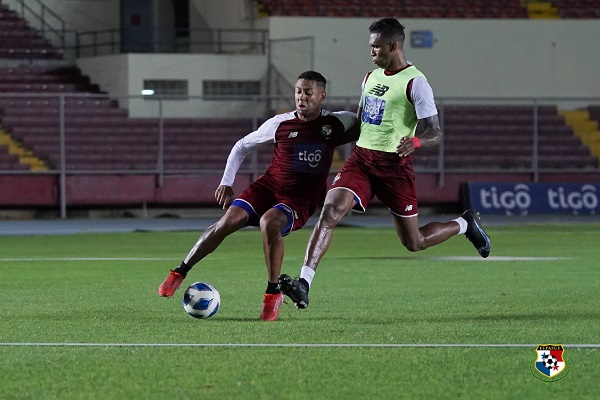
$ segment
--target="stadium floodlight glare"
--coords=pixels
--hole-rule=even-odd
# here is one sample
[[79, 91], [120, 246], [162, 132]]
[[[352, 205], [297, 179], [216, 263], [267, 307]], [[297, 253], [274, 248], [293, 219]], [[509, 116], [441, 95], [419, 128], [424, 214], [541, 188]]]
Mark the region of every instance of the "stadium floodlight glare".
[[142, 95], [147, 96], [154, 95], [154, 90], [150, 89], [143, 89], [141, 92]]

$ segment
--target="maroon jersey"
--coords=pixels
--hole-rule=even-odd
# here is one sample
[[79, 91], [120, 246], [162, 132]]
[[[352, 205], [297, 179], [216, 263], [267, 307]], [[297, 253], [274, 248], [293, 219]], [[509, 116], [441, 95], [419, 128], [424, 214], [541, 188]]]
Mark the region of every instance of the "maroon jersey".
[[[222, 183], [230, 186], [234, 182], [231, 178], [231, 172], [236, 173], [244, 157], [257, 146], [266, 143], [274, 143], [273, 157], [269, 167], [261, 179], [271, 187], [274, 192], [280, 192], [289, 197], [294, 197], [315, 202], [321, 202], [324, 198], [327, 188], [327, 178], [333, 159], [336, 146], [356, 140], [350, 133], [345, 134], [347, 127], [351, 127], [356, 118], [353, 113], [345, 112], [332, 113], [323, 109], [320, 115], [317, 119], [310, 121], [303, 121], [297, 118], [294, 112], [281, 114], [269, 119], [254, 132], [248, 135], [236, 143], [228, 160]], [[341, 119], [345, 119], [345, 125]]]

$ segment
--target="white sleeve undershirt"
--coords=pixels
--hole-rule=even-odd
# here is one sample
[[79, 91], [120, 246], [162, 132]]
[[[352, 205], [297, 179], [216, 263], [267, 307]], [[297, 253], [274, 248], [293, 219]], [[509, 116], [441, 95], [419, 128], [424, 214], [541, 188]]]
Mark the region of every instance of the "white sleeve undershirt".
[[282, 114], [271, 118], [265, 122], [255, 131], [245, 136], [236, 142], [231, 151], [227, 159], [226, 165], [220, 185], [232, 186], [239, 169], [246, 156], [259, 146], [269, 143], [274, 143], [276, 131], [278, 126], [283, 120], [288, 119], [287, 114]]
[[357, 120], [357, 118], [356, 113], [348, 111], [337, 111], [331, 113], [336, 116], [342, 123], [344, 125], [345, 131], [346, 131], [352, 127], [353, 127]]
[[411, 95], [418, 120], [436, 115], [438, 114], [434, 98], [433, 91], [427, 80], [423, 77], [418, 76], [418, 77], [413, 78], [413, 82], [411, 90]]

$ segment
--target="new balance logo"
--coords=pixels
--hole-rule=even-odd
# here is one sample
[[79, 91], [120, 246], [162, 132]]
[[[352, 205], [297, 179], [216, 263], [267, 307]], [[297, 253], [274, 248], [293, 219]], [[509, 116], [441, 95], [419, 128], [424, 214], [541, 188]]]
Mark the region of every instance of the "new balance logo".
[[405, 209], [405, 212], [410, 211], [412, 211], [413, 207], [413, 205], [407, 205]]
[[294, 131], [292, 133], [291, 131], [288, 137], [289, 138], [294, 138], [298, 136], [298, 132]]
[[368, 94], [373, 94], [373, 95], [381, 97], [382, 96], [389, 90], [389, 87], [384, 85], [378, 84], [368, 92], [370, 93]]

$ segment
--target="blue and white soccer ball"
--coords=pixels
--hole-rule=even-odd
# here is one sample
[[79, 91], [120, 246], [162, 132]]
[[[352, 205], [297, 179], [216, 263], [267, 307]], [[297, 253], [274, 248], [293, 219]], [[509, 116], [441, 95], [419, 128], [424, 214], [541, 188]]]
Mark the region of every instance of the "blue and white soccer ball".
[[183, 300], [183, 306], [186, 312], [193, 317], [201, 319], [206, 319], [211, 317], [217, 313], [220, 305], [220, 295], [216, 288], [210, 284], [205, 282], [197, 282], [192, 284], [185, 290]]

